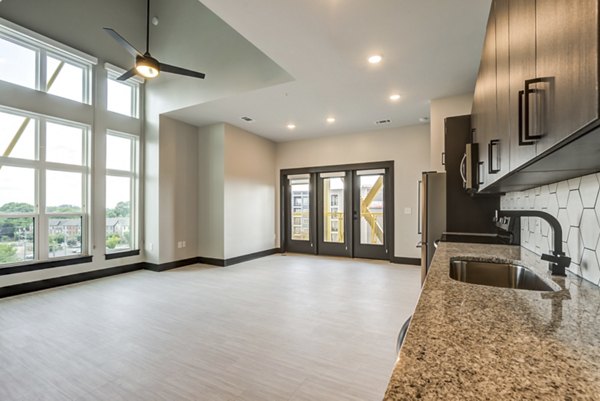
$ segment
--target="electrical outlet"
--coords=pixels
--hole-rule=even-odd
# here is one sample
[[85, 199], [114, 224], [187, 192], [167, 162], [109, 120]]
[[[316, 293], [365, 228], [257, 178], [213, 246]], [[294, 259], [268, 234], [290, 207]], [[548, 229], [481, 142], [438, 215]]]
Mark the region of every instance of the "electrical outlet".
[[151, 251], [153, 250], [153, 243], [148, 243], [148, 250]]
[[185, 248], [186, 246], [186, 241], [182, 241], [182, 247]]
[[412, 214], [412, 209], [409, 207], [405, 207], [404, 209], [404, 213], [405, 215], [409, 215]]
[[182, 248], [182, 243], [180, 240], [177, 244], [177, 248]]

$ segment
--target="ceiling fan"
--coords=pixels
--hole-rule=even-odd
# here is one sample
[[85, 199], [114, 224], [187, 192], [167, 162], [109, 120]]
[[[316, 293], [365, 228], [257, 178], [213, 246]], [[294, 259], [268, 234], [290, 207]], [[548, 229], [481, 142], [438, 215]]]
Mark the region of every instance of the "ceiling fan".
[[206, 77], [204, 73], [198, 72], [167, 64], [161, 63], [156, 59], [152, 57], [149, 51], [149, 35], [150, 13], [150, 0], [147, 0], [146, 50], [144, 55], [129, 43], [129, 42], [113, 29], [104, 27], [103, 29], [112, 37], [135, 58], [135, 66], [116, 79], [123, 82], [135, 75], [139, 75], [145, 78], [153, 78], [158, 76], [161, 71], [176, 74], [203, 79]]

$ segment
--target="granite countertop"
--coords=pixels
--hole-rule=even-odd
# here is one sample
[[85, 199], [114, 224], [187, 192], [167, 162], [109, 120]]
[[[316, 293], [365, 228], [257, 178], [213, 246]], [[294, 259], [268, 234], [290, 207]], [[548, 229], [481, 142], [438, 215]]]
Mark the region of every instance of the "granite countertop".
[[[441, 243], [433, 259], [431, 267], [389, 383], [384, 400], [446, 400], [600, 400], [600, 288], [569, 273], [566, 278], [549, 276], [548, 264], [531, 252], [517, 246], [452, 243]], [[500, 288], [462, 283], [449, 278], [449, 261], [460, 257], [517, 261], [562, 288], [554, 293]]]

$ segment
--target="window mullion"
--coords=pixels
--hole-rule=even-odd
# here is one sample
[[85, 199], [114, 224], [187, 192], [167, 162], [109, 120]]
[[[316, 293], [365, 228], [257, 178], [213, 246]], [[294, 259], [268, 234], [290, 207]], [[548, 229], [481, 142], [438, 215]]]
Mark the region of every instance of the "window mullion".
[[37, 64], [38, 76], [37, 89], [44, 92], [47, 92], [47, 54], [46, 50], [42, 48], [38, 53], [38, 66]]

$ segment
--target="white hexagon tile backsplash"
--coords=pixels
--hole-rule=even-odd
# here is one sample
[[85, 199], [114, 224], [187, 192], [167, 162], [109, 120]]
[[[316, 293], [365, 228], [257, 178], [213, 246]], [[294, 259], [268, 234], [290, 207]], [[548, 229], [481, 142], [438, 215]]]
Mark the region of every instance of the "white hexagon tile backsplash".
[[[563, 248], [572, 261], [569, 270], [595, 284], [600, 286], [600, 185], [600, 173], [589, 175], [520, 192], [508, 193], [501, 198], [501, 209], [506, 210], [539, 210], [549, 213], [558, 219], [563, 229]], [[546, 253], [550, 251], [553, 242], [552, 233], [547, 223], [538, 218], [522, 218], [521, 245], [526, 248], [538, 254]]]

